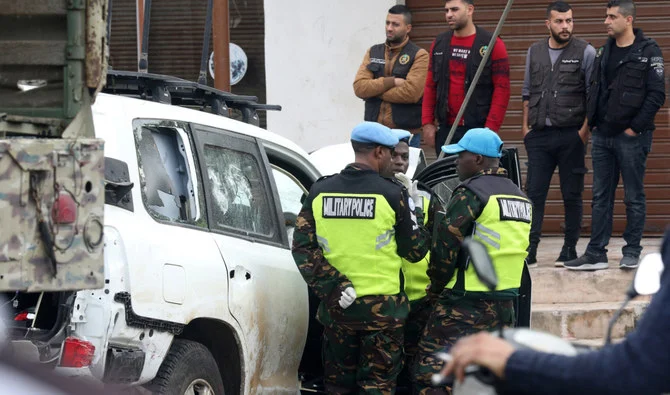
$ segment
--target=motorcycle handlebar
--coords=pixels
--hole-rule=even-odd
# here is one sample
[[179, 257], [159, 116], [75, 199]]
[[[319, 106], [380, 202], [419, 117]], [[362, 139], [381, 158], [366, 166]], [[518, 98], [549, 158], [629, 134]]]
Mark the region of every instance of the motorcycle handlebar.
[[[470, 365], [465, 368], [465, 375], [474, 375], [479, 382], [488, 385], [494, 385], [496, 378], [494, 374], [489, 369], [481, 367], [477, 365]], [[454, 381], [453, 375], [443, 375], [441, 372], [433, 375], [431, 379], [433, 386], [448, 386], [453, 387]], [[450, 362], [453, 359], [449, 353], [439, 352], [434, 355], [446, 363]]]

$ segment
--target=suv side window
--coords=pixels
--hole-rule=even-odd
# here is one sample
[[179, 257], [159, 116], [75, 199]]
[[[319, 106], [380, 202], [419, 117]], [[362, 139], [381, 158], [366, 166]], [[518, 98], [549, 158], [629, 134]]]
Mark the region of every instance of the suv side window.
[[206, 227], [207, 223], [202, 209], [204, 201], [202, 192], [196, 175], [194, 157], [188, 131], [188, 126], [177, 122], [165, 121], [135, 120], [133, 124], [140, 175], [142, 198], [145, 206], [150, 215], [160, 221]]
[[279, 205], [273, 197], [269, 176], [270, 169], [261, 150], [254, 138], [200, 125], [193, 125], [202, 174], [205, 185], [210, 229], [260, 241], [267, 241], [276, 244], [283, 244], [285, 237], [281, 234], [278, 219]]
[[205, 145], [204, 150], [205, 166], [207, 172], [206, 176], [210, 183], [212, 190], [213, 226], [220, 228], [230, 227], [244, 231], [269, 236], [273, 231], [273, 221], [268, 220], [270, 213], [268, 201], [264, 197], [260, 168], [252, 155], [226, 148], [210, 145]]
[[302, 202], [303, 198], [308, 192], [304, 187], [293, 175], [282, 169], [273, 165], [272, 170], [280, 201], [285, 222], [284, 225], [288, 236], [289, 246], [292, 244], [295, 221], [302, 207]]

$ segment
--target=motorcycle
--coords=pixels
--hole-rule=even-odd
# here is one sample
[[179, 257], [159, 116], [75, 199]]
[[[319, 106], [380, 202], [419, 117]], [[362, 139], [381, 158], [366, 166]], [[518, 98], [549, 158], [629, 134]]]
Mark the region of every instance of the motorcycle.
[[[498, 336], [507, 341], [516, 349], [529, 349], [561, 355], [572, 356], [594, 350], [589, 347], [575, 345], [555, 335], [526, 328], [505, 328], [501, 326], [497, 330]], [[627, 291], [625, 300], [609, 322], [605, 343], [608, 346], [611, 342], [611, 333], [614, 325], [630, 301], [641, 295], [654, 295], [660, 287], [660, 279], [664, 269], [661, 253], [652, 253], [643, 258], [635, 274], [633, 282]], [[496, 387], [498, 380], [496, 376], [487, 369], [476, 365], [470, 365], [465, 369], [466, 375], [462, 382], [454, 381], [452, 377], [446, 377], [441, 374], [435, 374], [432, 379], [433, 386], [452, 386], [454, 395], [494, 395], [498, 393]], [[495, 290], [498, 280], [491, 259], [484, 245], [475, 239], [466, 237], [462, 246], [469, 252], [471, 262], [480, 281], [486, 285], [491, 291]], [[440, 352], [435, 355], [447, 364], [452, 357], [446, 352]]]

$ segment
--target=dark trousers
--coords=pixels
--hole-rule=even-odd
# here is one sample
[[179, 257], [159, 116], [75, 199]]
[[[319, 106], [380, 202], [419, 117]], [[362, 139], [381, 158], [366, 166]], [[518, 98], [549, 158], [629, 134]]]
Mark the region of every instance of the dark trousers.
[[585, 164], [585, 147], [578, 133], [578, 128], [564, 128], [546, 127], [541, 130], [533, 130], [524, 137], [524, 142], [528, 156], [528, 167], [526, 183], [526, 194], [533, 204], [533, 211], [530, 238], [530, 248], [536, 248], [540, 240], [546, 201], [552, 177], [557, 166], [559, 170], [560, 186], [564, 205], [565, 228], [564, 245], [570, 247], [575, 247], [580, 235], [583, 210], [582, 194], [584, 187], [584, 176], [587, 171]]
[[427, 395], [448, 393], [445, 388], [433, 387], [431, 381], [432, 375], [439, 372], [444, 365], [443, 361], [436, 357], [435, 353], [439, 351], [449, 352], [450, 348], [461, 338], [482, 331], [490, 331], [498, 327], [501, 321], [504, 326], [510, 327], [514, 325], [514, 309], [512, 300], [497, 300], [477, 299], [473, 296], [462, 296], [450, 290], [444, 290], [436, 301], [418, 345], [417, 353], [410, 369], [412, 377], [414, 394]]
[[623, 180], [624, 194], [624, 203], [626, 207], [626, 226], [623, 236], [626, 243], [622, 250], [624, 255], [638, 257], [643, 249], [640, 245], [646, 217], [646, 199], [643, 182], [645, 174], [647, 156], [651, 149], [653, 131], [646, 131], [636, 136], [629, 136], [624, 133], [609, 137], [600, 135], [596, 131], [593, 135], [592, 157], [594, 177], [593, 186], [592, 217], [592, 230], [590, 242], [585, 253], [593, 257], [606, 258], [608, 243], [612, 233], [613, 211], [616, 190], [620, 175]]
[[353, 330], [333, 323], [332, 327], [325, 327], [323, 337], [324, 382], [326, 390], [329, 394], [358, 394], [389, 395], [395, 393], [396, 379], [403, 366], [403, 327], [378, 330]]
[[403, 369], [398, 377], [398, 387], [410, 388], [411, 384], [410, 369], [412, 365], [414, 357], [418, 351], [418, 344], [421, 336], [424, 330], [433, 308], [432, 304], [428, 298], [424, 298], [410, 302], [410, 311], [404, 327], [404, 343], [405, 363]]
[[[435, 135], [435, 147], [436, 155], [439, 156], [441, 152], [441, 148], [444, 144], [452, 125], [440, 124], [440, 125]], [[457, 143], [470, 128], [465, 126], [458, 126], [455, 131], [454, 135], [449, 143], [449, 144], [453, 144]]]

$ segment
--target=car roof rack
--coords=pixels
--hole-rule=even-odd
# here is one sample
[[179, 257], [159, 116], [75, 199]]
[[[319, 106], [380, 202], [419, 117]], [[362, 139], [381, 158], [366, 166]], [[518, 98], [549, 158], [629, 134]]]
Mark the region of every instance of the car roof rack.
[[205, 110], [215, 114], [231, 118], [229, 108], [239, 110], [243, 122], [259, 126], [259, 118], [256, 111], [270, 110], [281, 111], [281, 105], [260, 104], [256, 96], [237, 95], [219, 90], [209, 86], [171, 76], [157, 74], [114, 70], [110, 69], [107, 73], [107, 82], [102, 91], [107, 93], [132, 97], [161, 103]]

